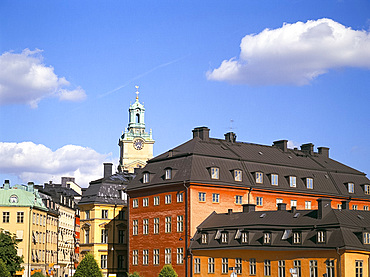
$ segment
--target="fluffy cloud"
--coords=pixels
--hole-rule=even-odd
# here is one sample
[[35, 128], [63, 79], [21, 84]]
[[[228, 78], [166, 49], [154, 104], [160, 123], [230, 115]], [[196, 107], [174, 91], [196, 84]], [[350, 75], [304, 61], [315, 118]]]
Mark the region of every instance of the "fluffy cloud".
[[61, 177], [75, 177], [78, 184], [82, 186], [86, 187], [90, 181], [102, 178], [103, 174], [103, 162], [109, 162], [110, 155], [100, 154], [92, 149], [74, 145], [67, 145], [54, 151], [47, 147], [41, 144], [36, 144], [32, 142], [10, 143], [0, 142], [0, 173], [14, 175], [24, 182], [32, 181], [36, 183], [43, 183], [52, 180], [57, 183], [60, 182]]
[[219, 68], [207, 72], [208, 80], [226, 81], [232, 83], [241, 83], [255, 85], [305, 85], [318, 76], [327, 72], [331, 69], [350, 67], [370, 68], [370, 32], [354, 30], [330, 19], [324, 18], [317, 20], [310, 20], [305, 23], [299, 22], [292, 24], [285, 24], [280, 28], [271, 30], [267, 28], [258, 34], [245, 35], [241, 43], [241, 51], [239, 59], [233, 58], [223, 61]]
[[8, 52], [3, 53], [0, 57], [0, 105], [11, 104], [27, 104], [36, 109], [41, 99], [52, 96], [57, 97], [61, 100], [74, 101], [80, 101], [86, 99], [86, 92], [80, 87], [71, 90], [65, 89], [71, 84], [63, 77], [59, 77], [55, 74], [53, 66], [47, 66], [41, 62], [44, 60], [41, 54], [42, 50], [37, 49], [33, 51], [26, 49], [19, 54]]

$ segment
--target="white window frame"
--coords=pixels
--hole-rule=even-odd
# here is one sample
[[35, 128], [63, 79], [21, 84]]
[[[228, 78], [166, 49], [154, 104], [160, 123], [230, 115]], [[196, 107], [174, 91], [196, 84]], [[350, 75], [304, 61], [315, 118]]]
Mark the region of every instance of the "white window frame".
[[255, 179], [256, 183], [262, 184], [263, 182], [263, 173], [261, 172], [256, 172], [255, 175], [256, 176]]
[[138, 235], [138, 220], [133, 220], [133, 235]]
[[177, 264], [183, 264], [184, 262], [184, 248], [177, 248]]
[[167, 168], [166, 170], [165, 168], [165, 179], [168, 180], [172, 179], [172, 169], [171, 168]]
[[143, 172], [143, 183], [149, 183], [149, 178], [150, 180], [149, 176], [149, 172], [145, 172], [144, 174]]
[[278, 174], [271, 174], [271, 185], [278, 186], [279, 183], [278, 178], [279, 177]]
[[172, 200], [172, 195], [170, 194], [166, 195], [165, 196], [165, 204], [171, 204]]
[[354, 187], [354, 183], [348, 183], [348, 193], [352, 193], [352, 195], [355, 191]]
[[138, 208], [138, 199], [133, 199], [132, 206], [134, 208]]
[[149, 251], [148, 249], [144, 249], [143, 252], [143, 265], [148, 265], [149, 259]]
[[199, 274], [201, 273], [200, 258], [194, 258], [194, 272], [195, 274]]
[[263, 197], [256, 197], [256, 205], [259, 206], [263, 206]]
[[172, 219], [171, 216], [169, 216], [165, 218], [165, 233], [171, 233], [171, 231], [172, 227], [171, 229], [172, 223], [171, 224]]
[[243, 196], [239, 195], [236, 195], [235, 198], [235, 204], [240, 205], [242, 205], [243, 201]]
[[312, 204], [311, 201], [305, 201], [305, 209], [310, 210], [312, 208]]
[[159, 265], [159, 249], [153, 249], [153, 265]]
[[148, 235], [149, 229], [149, 219], [143, 219], [143, 235]]
[[264, 233], [264, 234], [263, 238], [264, 236], [263, 243], [266, 244], [271, 244], [271, 233]]
[[234, 170], [234, 180], [238, 182], [241, 182], [242, 180], [242, 170]]
[[228, 272], [229, 267], [228, 266], [228, 258], [222, 258], [222, 274], [227, 274]]
[[153, 200], [153, 204], [154, 206], [158, 206], [160, 203], [160, 197], [158, 196], [154, 196]]
[[133, 250], [133, 252], [132, 259], [133, 257], [132, 264], [134, 265], [138, 265], [138, 250]]
[[291, 200], [290, 202], [290, 206], [293, 207], [297, 207], [297, 200]]
[[215, 260], [212, 256], [211, 258], [208, 258], [208, 273], [215, 273]]
[[171, 248], [165, 248], [165, 264], [171, 264]]
[[143, 197], [143, 207], [148, 207], [149, 205], [149, 198], [145, 197], [144, 199]]
[[217, 167], [211, 167], [211, 179], [219, 179], [219, 168]]
[[310, 177], [306, 178], [306, 188], [309, 189], [313, 189], [313, 180], [314, 182], [313, 178], [308, 178]]
[[179, 203], [183, 202], [183, 197], [184, 193], [182, 192], [178, 192], [177, 195], [177, 202]]
[[213, 193], [212, 196], [212, 203], [220, 203], [220, 194], [218, 193]]
[[183, 232], [183, 215], [179, 215], [178, 217], [177, 215], [177, 232]]
[[153, 221], [154, 222], [153, 227], [154, 225], [153, 233], [155, 234], [159, 234], [159, 218], [154, 218]]
[[198, 196], [199, 202], [205, 202], [206, 200], [206, 193], [204, 192], [198, 192]]
[[296, 180], [297, 180], [296, 176], [289, 176], [289, 183], [290, 187], [296, 187], [296, 182], [297, 184]]

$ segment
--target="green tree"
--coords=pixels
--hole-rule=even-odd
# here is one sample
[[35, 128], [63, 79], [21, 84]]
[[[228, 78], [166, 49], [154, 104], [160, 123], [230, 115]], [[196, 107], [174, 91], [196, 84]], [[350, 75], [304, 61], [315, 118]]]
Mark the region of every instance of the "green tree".
[[158, 276], [159, 277], [178, 277], [178, 275], [173, 268], [172, 265], [164, 265]]
[[15, 272], [23, 269], [24, 268], [20, 265], [23, 263], [23, 256], [21, 257], [17, 256], [17, 247], [18, 249], [17, 242], [15, 237], [16, 236], [11, 234], [7, 231], [2, 231], [4, 230], [0, 229], [0, 258], [5, 264], [7, 268], [11, 275], [14, 275]]
[[36, 272], [31, 276], [34, 277], [46, 277], [40, 272]]
[[101, 271], [97, 263], [92, 254], [88, 253], [80, 263], [78, 266], [74, 275], [74, 277], [101, 277], [103, 276]]
[[134, 273], [129, 274], [129, 277], [140, 277], [140, 274], [138, 272], [134, 272]]
[[0, 259], [0, 276], [7, 277], [11, 277], [11, 276], [4, 262]]

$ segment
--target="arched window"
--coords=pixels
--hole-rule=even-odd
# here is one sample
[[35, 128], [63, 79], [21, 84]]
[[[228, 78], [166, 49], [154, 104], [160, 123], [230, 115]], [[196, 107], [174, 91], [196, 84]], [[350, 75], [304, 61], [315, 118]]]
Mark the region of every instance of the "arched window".
[[136, 123], [140, 123], [140, 115], [138, 112], [136, 115]]

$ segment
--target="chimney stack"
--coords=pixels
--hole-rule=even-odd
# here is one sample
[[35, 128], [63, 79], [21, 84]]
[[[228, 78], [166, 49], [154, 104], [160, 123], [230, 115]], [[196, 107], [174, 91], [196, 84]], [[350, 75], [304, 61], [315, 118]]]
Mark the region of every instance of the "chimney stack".
[[112, 170], [113, 164], [111, 163], [106, 163], [102, 164], [104, 165], [104, 178], [110, 177], [112, 174]]
[[323, 156], [329, 158], [329, 148], [325, 147], [318, 147], [318, 153]]
[[305, 153], [305, 154], [312, 155], [314, 151], [314, 144], [310, 143], [305, 144], [301, 145], [301, 151]]
[[284, 210], [285, 212], [287, 204], [285, 203], [278, 203], [277, 206], [278, 206], [278, 210]]
[[278, 140], [280, 141], [275, 141], [273, 142], [273, 146], [274, 146], [280, 149], [284, 152], [287, 152], [287, 142], [289, 141], [285, 140]]
[[210, 129], [206, 127], [198, 127], [194, 128], [192, 132], [193, 132], [193, 138], [199, 137], [200, 139], [205, 141], [209, 140], [209, 133]]
[[318, 219], [322, 219], [323, 218], [332, 210], [331, 205], [331, 201], [333, 200], [326, 198], [319, 198], [318, 200], [317, 198], [318, 206]]
[[228, 143], [229, 142], [233, 143], [236, 142], [236, 134], [232, 132], [229, 132], [225, 134], [224, 133], [225, 139]]
[[228, 215], [231, 215], [233, 213], [233, 209], [228, 209]]
[[255, 206], [257, 205], [253, 204], [244, 204], [242, 205], [243, 207], [243, 212], [245, 213], [254, 212], [255, 210]]
[[345, 200], [340, 202], [342, 203], [341, 208], [341, 209], [345, 210], [349, 210], [349, 205], [350, 201], [349, 200]]

